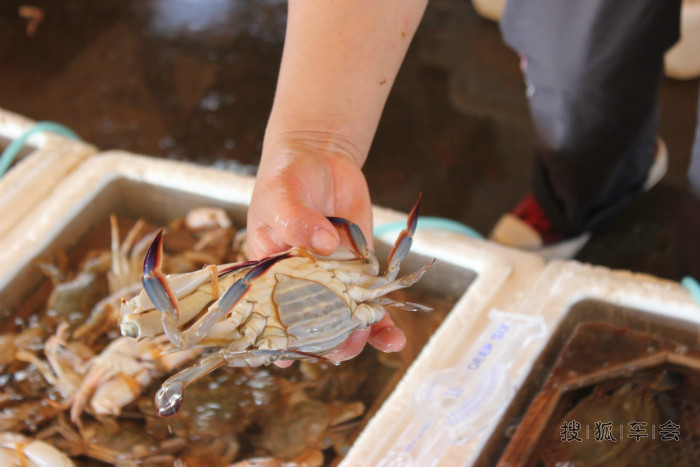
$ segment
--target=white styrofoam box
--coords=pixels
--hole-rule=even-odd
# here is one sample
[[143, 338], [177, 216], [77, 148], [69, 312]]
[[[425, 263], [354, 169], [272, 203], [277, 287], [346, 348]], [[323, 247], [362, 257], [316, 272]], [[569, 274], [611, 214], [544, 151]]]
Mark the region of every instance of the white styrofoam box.
[[459, 465], [468, 464], [467, 460], [476, 456], [505, 406], [504, 401], [515, 391], [508, 374], [512, 356], [509, 351], [518, 352], [534, 336], [542, 334], [540, 323], [508, 312], [516, 309], [539, 277], [544, 264], [539, 257], [478, 240], [449, 238], [450, 234], [437, 231], [421, 231], [417, 236], [437, 249], [430, 253], [449, 261], [455, 261], [477, 271], [477, 278], [424, 348], [385, 403], [369, 422], [341, 464], [345, 466], [379, 465], [394, 466], [450, 465], [459, 458]]
[[[515, 311], [520, 315], [526, 315], [541, 319], [546, 333], [531, 340], [520, 353], [513, 356], [511, 380], [517, 388], [522, 388], [538, 360], [547, 350], [551, 362], [572, 331], [576, 324], [586, 321], [605, 321], [615, 325], [635, 327], [646, 332], [659, 333], [667, 338], [675, 339], [681, 331], [694, 335], [688, 345], [700, 346], [700, 306], [688, 291], [677, 282], [661, 279], [648, 275], [583, 264], [573, 261], [555, 261], [548, 264], [531, 291]], [[481, 449], [465, 453], [455, 449], [447, 453], [444, 459], [448, 465], [458, 464], [469, 464], [478, 460], [483, 465], [494, 465], [497, 461], [499, 452], [482, 453]], [[508, 423], [498, 426], [499, 433], [488, 433], [503, 438]], [[508, 415], [517, 420], [523, 407]], [[528, 390], [540, 385], [536, 384], [527, 384]], [[498, 444], [497, 440], [491, 438], [492, 446]], [[542, 373], [543, 369], [537, 366], [537, 372]], [[556, 339], [558, 346], [551, 345]], [[549, 345], [555, 349], [545, 349]], [[510, 404], [514, 398], [505, 402]]]
[[[700, 345], [700, 306], [680, 284], [646, 275], [612, 270], [571, 261], [556, 261], [548, 264], [541, 273], [534, 270], [532, 280], [518, 283], [520, 290], [514, 294], [504, 286], [494, 296], [473, 308], [468, 303], [474, 298], [467, 293], [431, 340], [389, 399], [370, 422], [342, 464], [398, 466], [495, 464], [500, 452], [494, 451], [510, 420], [503, 417], [519, 392], [545, 347], [567, 318], [571, 328], [579, 318], [571, 309], [590, 300], [604, 302], [610, 306], [631, 310], [617, 322], [636, 320], [645, 323], [662, 320], [684, 323], [682, 328], [694, 331]], [[483, 322], [486, 317], [491, 320], [489, 324]]]
[[585, 299], [597, 299], [617, 305], [636, 309], [657, 315], [688, 321], [700, 332], [700, 306], [685, 288], [676, 282], [645, 274], [619, 270], [611, 270], [603, 267], [584, 264], [573, 261], [556, 261], [549, 264], [543, 273], [536, 286], [529, 294], [522, 306], [531, 313], [543, 316], [549, 329], [558, 325], [566, 315], [571, 306]]
[[[52, 196], [23, 218], [7, 239], [8, 247], [0, 251], [0, 301], [12, 306], [35, 285], [40, 274], [36, 269], [35, 260], [55, 248], [68, 248], [98, 221], [103, 222], [109, 214], [148, 217], [150, 221], [164, 223], [174, 215], [182, 215], [183, 210], [203, 204], [221, 205], [234, 215], [234, 222], [244, 221], [254, 183], [251, 177], [186, 163], [151, 158], [120, 152], [107, 152], [88, 159], [65, 178], [52, 192]], [[410, 423], [421, 409], [412, 406], [411, 400], [427, 373], [434, 374], [439, 370], [450, 371], [464, 358], [465, 352], [493, 323], [493, 310], [509, 310], [517, 307], [544, 268], [544, 263], [539, 257], [509, 249], [454, 233], [420, 227], [415, 235], [411, 253], [421, 258], [434, 257], [439, 261], [417, 286], [437, 282], [438, 290], [466, 289], [454, 308], [389, 398], [368, 425], [345, 460], [348, 465], [371, 463], [393, 448], [397, 438], [396, 427]], [[407, 220], [407, 214], [374, 206], [374, 223], [378, 226]], [[387, 234], [376, 239], [377, 249], [388, 250], [396, 235]], [[441, 437], [443, 432], [426, 430], [425, 440]], [[472, 271], [468, 288], [464, 285], [465, 271]], [[488, 420], [478, 428], [486, 429], [493, 420]]]
[[[384, 465], [418, 466], [440, 463], [456, 446], [457, 458], [464, 460], [487, 440], [486, 434], [497, 421], [503, 406], [503, 401], [514, 389], [506, 374], [511, 356], [494, 348], [495, 341], [507, 342], [517, 351], [532, 333], [539, 334], [539, 323], [520, 320], [501, 319], [507, 310], [516, 310], [543, 270], [544, 263], [538, 256], [441, 231], [427, 229], [416, 232], [416, 244], [426, 245], [430, 255], [476, 271], [477, 277], [427, 344], [384, 404], [369, 422], [341, 464], [345, 466]], [[468, 379], [470, 372], [483, 376], [489, 388]]]
[[[29, 137], [26, 145], [30, 151], [22, 156], [6, 173], [0, 180], [0, 239], [38, 203], [45, 198], [61, 179], [84, 159], [98, 152], [94, 146], [77, 141], [49, 132], [38, 132]], [[0, 108], [0, 140], [14, 141], [33, 128], [36, 122]]]

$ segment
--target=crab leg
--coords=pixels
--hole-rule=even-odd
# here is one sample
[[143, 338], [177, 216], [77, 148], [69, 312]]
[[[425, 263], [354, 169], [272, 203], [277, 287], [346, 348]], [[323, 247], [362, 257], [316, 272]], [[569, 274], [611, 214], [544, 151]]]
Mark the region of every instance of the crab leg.
[[[212, 275], [211, 268], [215, 268], [218, 278], [230, 275], [239, 270], [247, 268], [251, 266], [257, 265], [260, 261], [249, 261], [238, 263], [228, 263], [223, 265], [213, 266], [208, 266], [202, 269], [196, 271], [170, 275], [166, 278], [173, 294], [178, 300], [191, 294], [208, 281], [211, 282]], [[155, 307], [149, 295], [140, 294], [138, 301], [138, 306], [142, 309], [151, 309]], [[154, 285], [158, 288], [158, 283]]]
[[403, 309], [407, 311], [420, 312], [426, 312], [433, 311], [433, 308], [419, 304], [414, 302], [402, 301], [398, 301], [385, 297], [383, 297], [376, 300], [376, 303], [383, 306], [391, 306]]
[[407, 226], [399, 235], [396, 240], [388, 259], [388, 268], [384, 276], [387, 281], [393, 281], [398, 275], [400, 264], [406, 257], [411, 248], [413, 236], [416, 230], [421, 201], [421, 196], [420, 194], [410, 213], [407, 220]]
[[337, 217], [328, 217], [329, 221], [344, 230], [350, 238], [352, 245], [352, 250], [341, 247], [328, 257], [324, 257], [319, 266], [327, 270], [333, 271], [337, 275], [345, 277], [346, 281], [353, 283], [368, 276], [377, 276], [379, 269], [379, 263], [375, 255], [369, 248], [365, 237], [358, 225], [346, 219]]
[[425, 273], [432, 267], [436, 259], [432, 259], [421, 268], [411, 274], [390, 282], [382, 286], [376, 288], [368, 289], [352, 285], [348, 286], [348, 290], [352, 299], [357, 302], [363, 302], [376, 299], [396, 290], [397, 290], [409, 287], [419, 281]]
[[264, 259], [256, 264], [240, 279], [235, 282], [224, 292], [222, 296], [209, 307], [204, 315], [197, 320], [188, 330], [183, 333], [176, 326], [171, 329], [165, 327], [165, 323], [167, 314], [163, 313], [163, 329], [169, 340], [178, 348], [185, 348], [196, 344], [206, 337], [211, 328], [227, 313], [235, 307], [248, 290], [252, 281], [269, 269], [273, 264], [290, 256], [286, 254], [282, 254]]
[[[191, 321], [201, 310], [206, 305], [217, 297], [219, 290], [213, 290], [215, 286], [212, 280], [215, 271], [218, 277], [219, 288], [223, 288], [222, 281], [233, 283], [232, 276], [236, 271], [256, 265], [258, 261], [253, 262], [231, 263], [218, 266], [209, 266], [197, 271], [181, 274], [175, 274], [167, 277], [168, 284], [179, 301], [181, 313], [178, 325]], [[126, 336], [140, 338], [153, 336], [164, 332], [161, 317], [162, 313], [153, 303], [146, 290], [142, 290], [137, 296], [128, 301], [123, 300], [119, 314], [119, 321], [122, 334]], [[207, 282], [212, 282], [212, 287], [211, 293], [199, 288]], [[154, 287], [159, 287], [159, 283], [155, 283]], [[139, 312], [133, 310], [144, 310]]]
[[236, 305], [247, 289], [243, 284], [243, 280], [236, 281], [233, 285], [226, 290], [223, 295], [210, 306], [205, 314], [201, 317], [189, 328], [180, 335], [183, 343], [182, 347], [187, 348], [195, 345], [205, 338], [213, 326], [230, 310]]
[[365, 237], [358, 225], [346, 219], [338, 217], [326, 217], [330, 222], [346, 231], [352, 241], [353, 247], [362, 258], [367, 259], [370, 257], [371, 251], [369, 248]]
[[155, 397], [156, 409], [161, 417], [173, 416], [179, 410], [184, 398], [184, 389], [198, 379], [223, 366], [240, 367], [248, 366], [253, 367], [271, 363], [281, 359], [287, 360], [315, 358], [324, 358], [319, 356], [303, 352], [285, 349], [275, 350], [263, 350], [259, 349], [244, 351], [223, 349], [201, 359], [194, 365], [181, 371], [168, 379], [162, 384]]
[[237, 281], [225, 291], [221, 298], [212, 305], [201, 319], [196, 322], [188, 331], [193, 333], [196, 338], [193, 344], [199, 342], [207, 335], [209, 331], [219, 320], [223, 316], [235, 307], [248, 290], [252, 281], [261, 275], [277, 262], [290, 256], [286, 254], [265, 258], [248, 271], [243, 278]]
[[138, 235], [145, 225], [145, 220], [139, 219], [129, 231], [123, 243], [120, 242], [120, 236], [118, 224], [116, 216], [112, 214], [110, 217], [111, 239], [112, 267], [112, 273], [118, 276], [126, 274], [129, 270], [129, 264], [128, 260], [129, 252], [135, 244]]
[[[161, 229], [156, 235], [147, 251], [144, 261], [144, 275], [142, 281], [145, 291], [154, 306], [161, 314], [161, 322], [163, 330], [173, 345], [180, 348], [184, 347], [185, 343], [177, 324], [180, 318], [180, 309], [176, 293], [170, 283], [161, 270], [162, 258], [162, 238], [163, 230]], [[248, 262], [232, 265], [219, 272], [219, 275], [227, 274], [254, 264], [258, 266], [259, 262]]]
[[180, 347], [182, 346], [182, 340], [179, 336], [179, 331], [177, 325], [180, 315], [180, 311], [176, 295], [171, 288], [168, 281], [161, 270], [163, 250], [162, 247], [162, 239], [163, 229], [160, 229], [149, 247], [144, 260], [144, 273], [142, 281], [145, 290], [154, 305], [161, 313], [161, 320], [164, 331], [168, 336], [173, 345]]

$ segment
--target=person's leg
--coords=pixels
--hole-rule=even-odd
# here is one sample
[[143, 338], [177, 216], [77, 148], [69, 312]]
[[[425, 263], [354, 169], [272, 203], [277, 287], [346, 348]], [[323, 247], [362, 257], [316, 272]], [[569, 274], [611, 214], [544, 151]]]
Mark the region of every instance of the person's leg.
[[565, 238], [573, 237], [589, 230], [611, 215], [642, 190], [653, 161], [658, 117], [658, 96], [665, 52], [679, 37], [680, 0], [509, 0], [501, 25], [505, 41], [523, 57], [530, 107], [537, 138], [534, 189], [535, 197], [556, 230]]
[[688, 275], [700, 281], [700, 96], [699, 94], [695, 138], [690, 163], [687, 174], [687, 181], [681, 205], [678, 229], [678, 239], [676, 247], [680, 275]]

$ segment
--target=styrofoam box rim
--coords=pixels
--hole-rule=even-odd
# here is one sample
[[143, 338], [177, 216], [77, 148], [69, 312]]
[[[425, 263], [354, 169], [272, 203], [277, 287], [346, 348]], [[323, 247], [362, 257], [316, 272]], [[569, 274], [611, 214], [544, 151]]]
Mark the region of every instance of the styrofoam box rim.
[[[12, 167], [0, 180], [0, 239], [15, 226], [27, 212], [41, 202], [62, 179], [69, 172], [85, 159], [99, 151], [94, 146], [67, 138], [50, 132], [38, 132], [29, 137], [28, 143], [37, 148]], [[0, 109], [0, 136], [14, 141], [33, 127], [36, 122], [15, 113]]]

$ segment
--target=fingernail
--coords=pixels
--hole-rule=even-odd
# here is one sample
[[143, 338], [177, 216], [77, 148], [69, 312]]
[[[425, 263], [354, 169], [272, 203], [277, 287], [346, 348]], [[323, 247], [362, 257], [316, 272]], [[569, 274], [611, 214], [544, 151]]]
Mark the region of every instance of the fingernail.
[[312, 246], [315, 251], [322, 254], [326, 255], [332, 253], [335, 247], [336, 239], [334, 235], [328, 231], [324, 229], [319, 229], [313, 234], [312, 241]]

